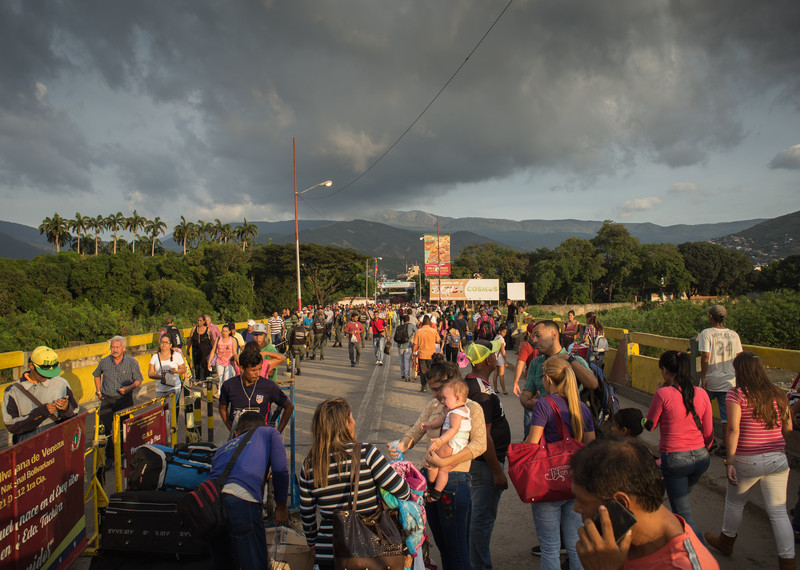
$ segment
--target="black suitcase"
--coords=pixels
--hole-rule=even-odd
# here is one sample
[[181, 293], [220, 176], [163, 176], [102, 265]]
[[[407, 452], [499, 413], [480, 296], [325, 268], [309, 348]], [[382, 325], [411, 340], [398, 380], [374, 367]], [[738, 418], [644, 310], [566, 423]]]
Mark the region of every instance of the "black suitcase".
[[176, 506], [187, 493], [170, 491], [126, 491], [111, 495], [102, 521], [100, 546], [103, 550], [173, 554], [181, 556], [204, 557], [210, 556], [206, 542], [193, 537], [182, 521]]

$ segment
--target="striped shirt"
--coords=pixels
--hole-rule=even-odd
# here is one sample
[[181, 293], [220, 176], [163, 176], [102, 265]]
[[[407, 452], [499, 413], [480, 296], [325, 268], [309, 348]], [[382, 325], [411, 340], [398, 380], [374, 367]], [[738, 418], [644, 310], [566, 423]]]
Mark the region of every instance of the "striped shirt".
[[736, 455], [753, 455], [774, 452], [783, 452], [786, 445], [782, 431], [782, 421], [777, 403], [773, 402], [778, 418], [777, 422], [774, 428], [770, 430], [766, 429], [763, 422], [753, 418], [753, 409], [740, 388], [736, 388], [728, 392], [725, 403], [732, 402], [741, 408], [740, 428], [738, 442], [736, 449]]
[[[318, 561], [333, 561], [333, 512], [341, 510], [348, 510], [351, 504], [350, 473], [352, 444], [347, 444], [348, 458], [344, 465], [345, 471], [339, 474], [335, 461], [329, 464], [328, 486], [322, 488], [314, 489], [313, 469], [307, 469], [304, 465], [299, 477], [300, 499], [300, 510], [305, 534], [310, 547], [316, 546], [316, 557]], [[378, 449], [373, 444], [361, 443], [361, 449], [357, 512], [367, 516], [375, 513], [378, 509], [378, 486], [383, 488], [401, 500], [409, 499], [411, 491], [404, 479], [394, 471]], [[319, 527], [317, 523], [317, 508], [320, 514]]]
[[272, 335], [279, 335], [282, 333], [284, 322], [282, 318], [278, 316], [279, 317], [270, 317], [268, 320], [269, 330]]

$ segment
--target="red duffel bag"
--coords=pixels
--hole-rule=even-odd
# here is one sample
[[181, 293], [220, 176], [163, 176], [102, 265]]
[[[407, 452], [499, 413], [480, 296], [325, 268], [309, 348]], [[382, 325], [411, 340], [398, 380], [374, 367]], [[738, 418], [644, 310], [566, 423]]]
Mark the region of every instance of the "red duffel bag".
[[582, 447], [582, 443], [570, 437], [565, 427], [558, 408], [549, 396], [547, 400], [553, 409], [558, 429], [560, 440], [552, 443], [545, 443], [543, 434], [540, 444], [524, 443], [510, 444], [507, 453], [509, 467], [508, 474], [521, 500], [528, 503], [564, 500], [574, 498], [571, 488], [570, 459]]

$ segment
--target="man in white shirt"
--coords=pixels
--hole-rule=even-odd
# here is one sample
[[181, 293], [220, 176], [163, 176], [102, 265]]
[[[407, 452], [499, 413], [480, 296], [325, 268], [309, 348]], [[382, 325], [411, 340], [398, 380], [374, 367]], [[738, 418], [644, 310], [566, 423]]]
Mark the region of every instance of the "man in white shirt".
[[[727, 417], [725, 399], [728, 392], [735, 387], [735, 373], [733, 367], [733, 360], [742, 350], [741, 342], [738, 334], [724, 326], [724, 320], [727, 314], [725, 307], [717, 304], [708, 308], [708, 316], [711, 327], [705, 329], [698, 335], [699, 349], [701, 360], [701, 387], [707, 391], [712, 402], [716, 398], [719, 408], [720, 420], [725, 431], [727, 428]], [[723, 443], [716, 452], [724, 454], [724, 438]]]

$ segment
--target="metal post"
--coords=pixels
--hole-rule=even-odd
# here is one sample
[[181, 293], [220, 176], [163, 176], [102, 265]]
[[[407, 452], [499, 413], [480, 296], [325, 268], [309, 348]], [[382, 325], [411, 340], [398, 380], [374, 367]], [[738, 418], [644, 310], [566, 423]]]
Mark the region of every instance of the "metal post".
[[297, 306], [299, 313], [302, 309], [301, 292], [300, 260], [299, 253], [299, 229], [297, 203], [297, 188], [296, 161], [295, 140], [293, 137], [293, 170], [294, 186], [293, 195], [294, 199], [295, 221], [296, 245], [296, 256], [297, 290]]

